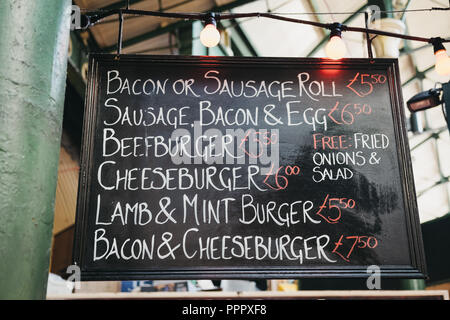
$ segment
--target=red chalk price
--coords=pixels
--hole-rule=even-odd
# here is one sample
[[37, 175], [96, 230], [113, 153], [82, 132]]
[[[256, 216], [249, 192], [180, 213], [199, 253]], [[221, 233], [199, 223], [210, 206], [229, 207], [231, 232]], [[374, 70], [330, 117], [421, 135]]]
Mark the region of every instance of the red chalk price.
[[375, 85], [380, 84], [384, 84], [387, 80], [386, 76], [379, 74], [362, 74], [358, 72], [353, 79], [351, 79], [346, 87], [348, 88], [360, 97], [364, 97], [372, 93]]
[[316, 213], [318, 215], [328, 223], [333, 224], [337, 223], [341, 219], [342, 213], [341, 209], [346, 209], [348, 208], [352, 209], [356, 206], [356, 202], [352, 199], [342, 198], [331, 198], [328, 193], [319, 209]]
[[[335, 243], [335, 247], [332, 252], [336, 254], [349, 263], [352, 253], [357, 249], [375, 249], [378, 245], [378, 241], [375, 237], [371, 236], [347, 236], [341, 235], [339, 241]], [[345, 243], [345, 248], [343, 248]]]
[[263, 182], [269, 187], [274, 190], [283, 190], [287, 188], [288, 184], [288, 180], [287, 176], [294, 176], [300, 174], [300, 167], [296, 165], [292, 166], [283, 166], [279, 167], [275, 172], [273, 163], [269, 172]]
[[[245, 136], [241, 141], [239, 146], [249, 157], [254, 158], [260, 158], [264, 150], [264, 146], [267, 146], [271, 144], [276, 144], [278, 141], [278, 137], [276, 133], [271, 133], [267, 131], [256, 131], [252, 129], [248, 130]], [[256, 143], [256, 149], [259, 151], [256, 154], [246, 148], [246, 143], [247, 141]]]
[[342, 106], [340, 104], [338, 100], [332, 109], [331, 109], [327, 116], [335, 123], [341, 125], [341, 124], [350, 125], [354, 123], [355, 119], [355, 115], [368, 115], [372, 113], [372, 108], [369, 104], [365, 104], [349, 103]]

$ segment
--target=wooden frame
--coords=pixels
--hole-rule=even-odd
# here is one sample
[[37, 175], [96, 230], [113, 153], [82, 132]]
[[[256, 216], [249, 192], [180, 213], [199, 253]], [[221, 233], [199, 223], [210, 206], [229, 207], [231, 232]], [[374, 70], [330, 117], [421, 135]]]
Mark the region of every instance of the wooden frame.
[[[115, 61], [116, 56], [107, 54], [94, 54], [90, 57], [82, 142], [81, 161], [74, 249], [74, 264], [81, 266], [81, 275], [83, 280], [131, 280], [154, 279], [191, 279], [274, 278], [331, 278], [368, 277], [366, 266], [341, 266], [263, 267], [259, 268], [249, 267], [211, 267], [161, 268], [141, 270], [90, 270], [85, 267], [85, 241], [88, 224], [88, 214], [90, 190], [93, 174], [93, 161], [94, 135], [97, 123], [98, 109], [97, 102], [99, 91], [99, 67], [102, 63]], [[348, 69], [366, 67], [371, 70], [385, 70], [388, 75], [392, 114], [395, 123], [394, 127], [397, 156], [399, 163], [405, 213], [405, 219], [411, 259], [411, 265], [387, 265], [381, 266], [381, 275], [385, 277], [408, 278], [425, 278], [425, 264], [422, 244], [420, 224], [417, 211], [416, 198], [404, 118], [403, 104], [397, 59], [343, 59], [336, 61], [327, 59], [305, 58], [246, 58], [212, 57], [156, 56], [124, 55], [119, 58], [121, 62], [130, 62], [137, 63], [141, 61], [181, 65], [186, 64], [233, 66], [239, 65], [243, 67], [250, 64], [257, 64], [263, 66], [278, 64], [301, 65], [310, 65], [326, 69], [331, 68]]]

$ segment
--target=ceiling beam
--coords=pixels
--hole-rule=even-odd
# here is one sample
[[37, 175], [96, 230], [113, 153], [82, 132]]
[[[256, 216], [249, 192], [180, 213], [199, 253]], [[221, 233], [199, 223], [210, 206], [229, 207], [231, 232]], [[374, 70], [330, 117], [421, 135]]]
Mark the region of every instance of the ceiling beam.
[[[97, 9], [98, 10], [106, 11], [109, 10], [113, 10], [117, 9], [124, 8], [126, 7], [127, 1], [122, 0], [117, 2], [116, 2], [101, 8]], [[138, 3], [141, 2], [146, 1], [144, 0], [129, 0], [129, 4], [130, 6]]]
[[[251, 55], [254, 56], [258, 56], [258, 53], [252, 44], [247, 36], [247, 34], [240, 26], [240, 24], [236, 22], [236, 24], [234, 27], [234, 28], [241, 39], [250, 52]], [[233, 41], [233, 36], [232, 39]]]
[[[125, 8], [127, 3], [127, 1], [122, 0], [117, 2], [116, 2], [107, 6], [103, 7], [97, 10], [112, 10], [116, 9]], [[187, 3], [191, 2], [193, 0], [184, 0], [169, 6], [165, 8], [161, 7], [161, 2], [158, 1], [160, 6], [158, 10], [161, 11], [169, 10]], [[130, 7], [135, 4], [137, 4], [141, 2], [143, 2], [146, 0], [129, 0], [129, 3]]]
[[[179, 28], [185, 27], [191, 24], [191, 21], [187, 21], [181, 20], [183, 21], [178, 21], [170, 24], [164, 27], [159, 27], [149, 32], [143, 34], [124, 41], [122, 43], [122, 49], [136, 44], [153, 38], [166, 33], [171, 32]], [[117, 49], [117, 44], [102, 48], [102, 51], [107, 52], [111, 52]]]
[[400, 19], [400, 21], [401, 19], [404, 23], [406, 19], [406, 11], [409, 7], [411, 0], [408, 0], [403, 10], [406, 10], [401, 14]]
[[[306, 56], [307, 57], [309, 57], [316, 53], [327, 41], [329, 37], [329, 31], [327, 31], [326, 36], [311, 50], [310, 51]], [[359, 8], [352, 14], [343, 21], [342, 24], [346, 24], [352, 21], [358, 14], [357, 12], [363, 11], [365, 9], [367, 5], [365, 4]]]
[[[177, 3], [167, 7], [163, 8], [160, 5], [157, 11], [161, 12], [165, 12], [164, 11], [173, 9], [177, 7], [185, 4], [193, 0], [184, 0], [184, 1]], [[104, 25], [109, 24], [118, 23], [118, 17], [111, 16], [113, 19], [100, 20], [99, 22], [95, 23], [95, 25]], [[142, 18], [142, 16], [138, 15], [125, 15], [123, 18], [124, 22], [136, 19]], [[110, 10], [117, 9], [119, 9], [123, 6], [117, 5], [117, 8], [113, 8]], [[135, 4], [136, 3], [143, 1], [144, 0], [135, 0]], [[101, 11], [106, 10], [104, 9], [100, 9]], [[161, 3], [158, 4], [161, 5]]]
[[[124, 48], [155, 37], [172, 31], [178, 28], [187, 27], [185, 26], [191, 25], [193, 21], [180, 20], [176, 22], [163, 27], [160, 27], [130, 39], [123, 41], [122, 48]], [[226, 11], [245, 4], [255, 1], [256, 0], [237, 0], [222, 6], [216, 6], [209, 10], [211, 12], [221, 12]], [[102, 48], [103, 51], [108, 52], [114, 51], [118, 45], [114, 45]]]
[[238, 51], [238, 55], [245, 56], [258, 56], [258, 54], [248, 38], [244, 30], [243, 31], [238, 22], [234, 19], [229, 20], [224, 20], [220, 22], [222, 26], [226, 29], [232, 29], [236, 32], [232, 32], [230, 38], [233, 43], [236, 47]]
[[405, 86], [416, 79], [423, 80], [425, 77], [427, 72], [431, 71], [436, 66], [432, 65], [431, 66], [422, 71], [418, 71], [416, 68], [416, 72], [415, 75], [407, 80], [403, 83], [402, 82], [402, 86]]

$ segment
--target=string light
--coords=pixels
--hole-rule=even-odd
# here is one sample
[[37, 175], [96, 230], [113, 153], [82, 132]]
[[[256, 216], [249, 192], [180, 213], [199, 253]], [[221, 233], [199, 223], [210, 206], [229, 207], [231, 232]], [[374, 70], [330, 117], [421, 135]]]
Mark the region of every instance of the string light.
[[[435, 48], [436, 64], [436, 72], [441, 75], [450, 75], [450, 60], [442, 43], [450, 41], [449, 39], [435, 38], [427, 38], [367, 28], [353, 27], [348, 26], [337, 23], [329, 24], [312, 21], [283, 17], [283, 13], [278, 14], [257, 12], [245, 13], [235, 13], [227, 14], [211, 13], [207, 14], [201, 13], [182, 13], [140, 10], [130, 9], [119, 9], [88, 11], [84, 15], [87, 20], [87, 22], [83, 29], [93, 26], [107, 17], [118, 14], [119, 15], [152, 16], [168, 18], [175, 18], [187, 20], [201, 20], [205, 21], [205, 26], [200, 35], [200, 39], [203, 45], [210, 47], [216, 46], [220, 41], [220, 33], [216, 27], [216, 17], [221, 20], [250, 18], [254, 17], [261, 18], [261, 17], [283, 21], [309, 25], [315, 27], [331, 29], [330, 40], [325, 49], [328, 56], [333, 59], [339, 59], [345, 56], [346, 50], [345, 44], [341, 37], [341, 31], [353, 32], [357, 32], [398, 38], [406, 40], [424, 42], [433, 44]], [[397, 11], [400, 12], [421, 11], [450, 10], [450, 7], [446, 8], [433, 8], [428, 9], [406, 10]], [[319, 14], [345, 14], [329, 12]], [[289, 13], [292, 14], [314, 14], [312, 13]], [[383, 12], [391, 12], [389, 11], [380, 11]]]
[[443, 76], [450, 75], [450, 58], [447, 54], [446, 50], [442, 43], [442, 39], [440, 38], [433, 38], [429, 41], [433, 44], [434, 53], [436, 61], [435, 64], [435, 69], [438, 74]]
[[214, 17], [214, 14], [211, 14], [206, 20], [204, 29], [201, 31], [200, 36], [200, 40], [203, 45], [210, 48], [211, 47], [215, 47], [220, 41], [220, 32], [217, 30], [216, 25], [216, 21]]
[[338, 23], [334, 23], [332, 27], [330, 35], [330, 39], [326, 46], [325, 47], [325, 51], [328, 57], [332, 59], [340, 59], [344, 57], [346, 53], [346, 46], [343, 40], [342, 41], [341, 33], [342, 25]]

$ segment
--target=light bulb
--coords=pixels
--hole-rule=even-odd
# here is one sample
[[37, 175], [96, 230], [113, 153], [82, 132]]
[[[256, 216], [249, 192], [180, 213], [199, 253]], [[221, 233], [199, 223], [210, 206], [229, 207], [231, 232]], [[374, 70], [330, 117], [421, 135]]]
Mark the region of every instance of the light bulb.
[[214, 24], [207, 24], [201, 32], [200, 35], [200, 40], [203, 45], [207, 47], [213, 47], [217, 45], [219, 43], [220, 39], [220, 33], [217, 29]]
[[346, 47], [344, 42], [340, 36], [336, 35], [335, 35], [330, 38], [330, 39], [325, 48], [325, 51], [328, 57], [332, 59], [339, 59], [343, 58], [346, 52]]
[[445, 49], [441, 49], [435, 52], [436, 63], [435, 61], [435, 69], [438, 74], [441, 75], [445, 76], [446, 75], [450, 75], [450, 58], [447, 54]]

